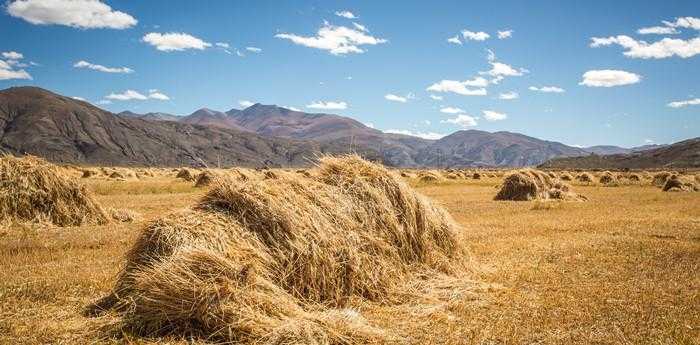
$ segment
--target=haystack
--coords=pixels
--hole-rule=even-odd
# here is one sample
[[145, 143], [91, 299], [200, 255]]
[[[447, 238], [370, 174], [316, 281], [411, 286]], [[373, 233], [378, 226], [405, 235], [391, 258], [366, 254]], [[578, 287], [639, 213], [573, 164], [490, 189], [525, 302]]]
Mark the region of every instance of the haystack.
[[629, 181], [632, 182], [640, 182], [641, 180], [640, 176], [638, 174], [634, 173], [631, 173], [626, 176]]
[[572, 175], [567, 172], [562, 172], [560, 175], [560, 179], [563, 181], [572, 181], [573, 179]]
[[436, 182], [440, 180], [440, 177], [436, 174], [432, 172], [428, 171], [422, 171], [418, 173], [418, 180], [425, 183]]
[[684, 181], [675, 175], [672, 175], [672, 177], [668, 178], [662, 188], [662, 191], [667, 192], [687, 192], [698, 191], [698, 187], [692, 182], [688, 181]]
[[481, 178], [481, 174], [477, 172], [475, 172], [474, 174], [473, 172], [472, 178], [475, 179], [479, 179]]
[[583, 183], [592, 183], [593, 181], [593, 177], [590, 173], [584, 172], [582, 173], [581, 173], [576, 176], [576, 180]]
[[296, 170], [296, 173], [301, 175], [305, 177], [311, 177], [311, 175], [309, 171], [305, 169], [298, 169], [300, 170]]
[[611, 172], [607, 171], [606, 171], [601, 174], [601, 175], [599, 179], [599, 183], [600, 183], [607, 186], [614, 186], [618, 184], [618, 180], [617, 179]]
[[663, 171], [653, 175], [652, 180], [652, 184], [659, 187], [663, 187], [668, 179], [672, 177], [673, 176], [671, 173]]
[[205, 187], [211, 185], [213, 181], [217, 178], [217, 174], [209, 170], [205, 170], [197, 175], [195, 179], [195, 184], [194, 186], [198, 188]]
[[195, 170], [187, 168], [183, 168], [178, 171], [178, 172], [175, 177], [180, 178], [186, 181], [193, 181], [196, 179], [197, 173]]
[[113, 171], [109, 176], [109, 178], [118, 179], [124, 179], [125, 177], [118, 171]]
[[49, 222], [59, 226], [76, 226], [86, 224], [103, 224], [108, 222], [108, 217], [101, 207], [92, 197], [83, 186], [62, 175], [56, 166], [36, 157], [30, 156], [19, 158], [7, 155], [0, 157], [0, 220]]
[[88, 178], [99, 175], [99, 171], [95, 169], [83, 169], [82, 172], [82, 178]]
[[499, 191], [494, 199], [499, 200], [527, 201], [532, 200], [546, 200], [550, 199], [569, 200], [585, 200], [585, 197], [572, 192], [569, 186], [558, 179], [554, 179], [544, 172], [536, 170], [526, 169], [513, 173], [506, 177]]
[[113, 309], [121, 314], [124, 328], [143, 335], [171, 334], [203, 337], [214, 342], [297, 344], [340, 344], [371, 343], [387, 339], [384, 331], [371, 326], [355, 311], [343, 309], [351, 298], [392, 303], [402, 300], [397, 287], [420, 276], [439, 273], [452, 274], [467, 269], [468, 255], [457, 236], [458, 229], [446, 212], [415, 192], [396, 175], [357, 156], [321, 158], [318, 175], [311, 178], [301, 178], [293, 174], [281, 174], [279, 179], [242, 182], [232, 178], [218, 180], [196, 207], [154, 221], [145, 229], [127, 256], [127, 263], [114, 288], [114, 292], [95, 306]]

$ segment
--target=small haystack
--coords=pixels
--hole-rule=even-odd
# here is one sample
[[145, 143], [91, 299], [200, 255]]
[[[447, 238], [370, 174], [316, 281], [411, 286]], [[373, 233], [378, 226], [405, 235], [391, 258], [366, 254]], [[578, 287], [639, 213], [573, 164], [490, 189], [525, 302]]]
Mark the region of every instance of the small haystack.
[[279, 178], [279, 175], [273, 171], [271, 170], [264, 170], [263, 175], [263, 179], [275, 179]]
[[309, 171], [305, 169], [298, 169], [300, 170], [296, 170], [296, 173], [301, 175], [305, 177], [311, 177], [311, 175]]
[[386, 303], [399, 302], [407, 296], [398, 291], [407, 282], [437, 274], [454, 274], [468, 270], [468, 255], [457, 234], [459, 230], [445, 211], [415, 192], [396, 175], [356, 156], [322, 158], [316, 175], [311, 179], [283, 173], [279, 179], [242, 182], [232, 178], [219, 180], [194, 209], [166, 216], [149, 224], [128, 254], [125, 268], [120, 276], [112, 294], [98, 303], [93, 311], [103, 308], [114, 309], [122, 316], [123, 328], [142, 335], [176, 335], [201, 338], [222, 343], [300, 344], [347, 344], [387, 342], [387, 333], [368, 324], [357, 311], [342, 309], [350, 299], [361, 299]]
[[82, 178], [90, 178], [99, 175], [99, 171], [95, 169], [83, 169], [82, 172]]
[[561, 180], [566, 181], [571, 181], [573, 180], [573, 176], [567, 172], [562, 172], [559, 177]]
[[479, 179], [481, 178], [481, 174], [477, 172], [474, 172], [472, 175], [472, 179]]
[[499, 191], [494, 199], [499, 200], [527, 201], [532, 200], [546, 200], [550, 199], [569, 200], [585, 200], [585, 197], [572, 192], [568, 185], [556, 179], [551, 178], [548, 174], [537, 170], [526, 169], [513, 173], [506, 177]]
[[186, 181], [193, 181], [195, 180], [197, 176], [197, 172], [195, 170], [188, 168], [181, 168], [177, 173], [175, 177], [178, 178], [182, 179]]
[[662, 191], [667, 192], [689, 192], [698, 191], [698, 187], [692, 182], [682, 180], [675, 175], [673, 175], [669, 178], [668, 178], [662, 188]]
[[659, 187], [663, 187], [668, 179], [675, 175], [672, 175], [671, 173], [663, 171], [653, 175], [652, 180], [652, 184]]
[[612, 172], [606, 171], [601, 174], [601, 175], [598, 182], [606, 186], [614, 186], [618, 185], [618, 179], [611, 173]]
[[216, 174], [210, 170], [205, 170], [197, 175], [195, 179], [195, 184], [194, 186], [198, 188], [205, 187], [211, 185], [213, 181], [217, 178], [217, 174]]
[[641, 181], [641, 177], [637, 174], [635, 173], [631, 173], [626, 176], [626, 178], [631, 182], [639, 182]]
[[123, 174], [118, 171], [114, 171], [107, 177], [114, 179], [125, 179], [125, 176]]
[[441, 178], [436, 174], [430, 171], [422, 171], [418, 173], [418, 179], [420, 182], [427, 183], [438, 182]]
[[61, 174], [56, 166], [36, 157], [30, 156], [19, 158], [7, 155], [0, 157], [0, 221], [30, 221], [49, 222], [59, 226], [77, 226], [85, 224], [103, 224], [108, 222], [108, 216], [84, 187]]

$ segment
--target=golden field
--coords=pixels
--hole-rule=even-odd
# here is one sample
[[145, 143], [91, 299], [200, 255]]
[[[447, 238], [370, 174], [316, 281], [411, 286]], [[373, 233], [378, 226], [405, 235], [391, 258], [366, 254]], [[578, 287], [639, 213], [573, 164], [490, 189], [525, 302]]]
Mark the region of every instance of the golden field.
[[[373, 325], [396, 335], [389, 343], [432, 344], [700, 344], [700, 192], [664, 193], [647, 180], [612, 187], [572, 182], [575, 191], [588, 198], [587, 202], [493, 201], [502, 177], [443, 179], [428, 184], [410, 176], [406, 180], [419, 191], [447, 209], [462, 228], [459, 239], [471, 252], [473, 270], [462, 281], [428, 286], [430, 298], [407, 298], [407, 303], [385, 304], [356, 300], [349, 306]], [[136, 222], [62, 228], [36, 225], [14, 225], [0, 229], [0, 344], [31, 343], [207, 343], [203, 339], [147, 338], [113, 331], [114, 314], [93, 318], [82, 316], [86, 306], [109, 293], [124, 262], [124, 255], [147, 222], [193, 204], [203, 196], [207, 188], [195, 188], [193, 182], [176, 179], [172, 172], [154, 177], [115, 179], [73, 177], [88, 187], [103, 206], [131, 211], [139, 215]]]

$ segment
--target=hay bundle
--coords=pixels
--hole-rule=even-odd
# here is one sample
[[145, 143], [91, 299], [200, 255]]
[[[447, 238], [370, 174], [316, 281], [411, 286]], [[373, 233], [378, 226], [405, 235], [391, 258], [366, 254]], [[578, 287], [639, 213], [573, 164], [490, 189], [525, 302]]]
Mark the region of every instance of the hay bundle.
[[692, 182], [682, 180], [675, 175], [673, 175], [669, 178], [668, 178], [662, 188], [662, 191], [667, 192], [687, 192], [698, 191], [698, 187]]
[[204, 187], [211, 185], [214, 180], [218, 177], [215, 173], [209, 170], [205, 170], [197, 175], [195, 179], [195, 187], [199, 188]]
[[572, 175], [567, 172], [564, 172], [560, 174], [560, 179], [564, 181], [572, 181], [573, 179]]
[[230, 175], [234, 177], [236, 179], [240, 181], [247, 181], [251, 179], [254, 175], [250, 174], [250, 172], [247, 173], [240, 169], [233, 168], [231, 169], [230, 170]]
[[83, 169], [82, 172], [82, 178], [89, 178], [95, 176], [96, 176], [100, 173], [95, 169]]
[[630, 174], [626, 176], [629, 181], [632, 182], [640, 182], [641, 180], [640, 176], [638, 174], [634, 173], [630, 173]]
[[311, 176], [310, 172], [305, 169], [298, 169], [300, 170], [296, 170], [296, 173], [301, 175], [305, 177], [311, 177]]
[[404, 282], [416, 278], [416, 274], [452, 273], [465, 270], [468, 255], [457, 239], [457, 229], [447, 213], [416, 193], [396, 176], [385, 169], [353, 155], [340, 158], [321, 158], [318, 177], [301, 179], [291, 174], [282, 174], [279, 179], [242, 182], [232, 178], [216, 180], [214, 186], [195, 208], [156, 220], [145, 229], [127, 256], [127, 264], [114, 289], [114, 293], [98, 303], [96, 308], [113, 308], [121, 312], [126, 328], [143, 335], [177, 334], [202, 336], [211, 341], [227, 342], [344, 344], [374, 342], [386, 336], [383, 332], [368, 325], [357, 312], [341, 310], [350, 297], [387, 302], [400, 300], [391, 293]]
[[266, 179], [275, 179], [279, 178], [278, 175], [278, 174], [271, 170], [265, 170], [263, 173], [263, 178]]
[[611, 172], [607, 171], [606, 171], [601, 174], [601, 175], [599, 179], [599, 182], [604, 185], [610, 186], [614, 186], [618, 184], [618, 180], [617, 179]]
[[113, 171], [109, 176], [109, 178], [118, 179], [125, 179], [124, 175], [123, 175], [118, 171]]
[[60, 174], [56, 166], [36, 157], [30, 156], [19, 158], [11, 156], [1, 156], [0, 161], [0, 219], [12, 221], [31, 221], [50, 222], [58, 226], [74, 226], [86, 224], [103, 224], [108, 222], [108, 217], [100, 206], [87, 191], [84, 187]]
[[527, 201], [532, 200], [545, 200], [549, 199], [570, 200], [585, 200], [584, 197], [572, 192], [569, 186], [557, 179], [553, 179], [547, 174], [541, 171], [527, 169], [513, 173], [506, 177], [499, 191], [494, 199], [499, 200]]
[[576, 180], [583, 183], [592, 183], [593, 181], [593, 177], [590, 173], [586, 172], [582, 172], [584, 173], [581, 173], [576, 176]]
[[436, 182], [440, 180], [440, 177], [436, 174], [430, 171], [422, 171], [418, 173], [418, 180], [421, 182], [427, 183]]
[[477, 172], [475, 172], [474, 174], [473, 172], [472, 179], [479, 179], [481, 178], [481, 174]]
[[547, 174], [550, 178], [554, 179], [558, 178], [557, 175], [550, 171], [551, 172], [547, 172]]
[[459, 177], [456, 173], [452, 172], [448, 172], [450, 173], [446, 173], [445, 176], [448, 179], [453, 179], [451, 180], [458, 179]]
[[175, 177], [180, 178], [186, 181], [194, 181], [196, 178], [197, 174], [195, 170], [187, 168], [181, 168], [177, 173]]
[[673, 176], [671, 173], [663, 171], [653, 175], [652, 180], [652, 184], [659, 187], [663, 187], [668, 179], [672, 177]]

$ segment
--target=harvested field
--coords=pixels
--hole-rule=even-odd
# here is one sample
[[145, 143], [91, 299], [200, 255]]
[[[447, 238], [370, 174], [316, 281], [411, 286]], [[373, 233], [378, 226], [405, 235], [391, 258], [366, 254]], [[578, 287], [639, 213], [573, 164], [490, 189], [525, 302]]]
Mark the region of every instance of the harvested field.
[[[319, 343], [442, 344], [607, 344], [628, 343], [697, 344], [700, 336], [696, 327], [700, 322], [699, 302], [700, 234], [697, 223], [700, 212], [700, 193], [667, 193], [647, 183], [607, 188], [596, 184], [575, 186], [576, 192], [588, 196], [589, 202], [493, 202], [500, 179], [461, 179], [432, 184], [421, 183], [416, 177], [405, 180], [447, 211], [462, 230], [457, 232], [453, 243], [470, 250], [466, 260], [414, 270], [403, 263], [410, 255], [400, 254], [392, 264], [406, 272], [384, 272], [384, 261], [354, 266], [349, 271], [337, 271], [323, 265], [309, 265], [290, 276], [273, 274], [285, 269], [273, 252], [260, 256], [259, 249], [278, 242], [248, 239], [246, 229], [264, 229], [264, 219], [291, 220], [274, 224], [279, 228], [305, 226], [304, 237], [289, 240], [299, 252], [328, 253], [334, 248], [348, 259], [354, 254], [330, 240], [320, 241], [315, 249], [298, 245], [324, 227], [325, 218], [318, 215], [319, 225], [305, 217], [286, 218], [300, 210], [316, 210], [315, 206], [300, 203], [292, 210], [284, 210], [274, 201], [306, 195], [295, 192], [279, 196], [275, 191], [290, 190], [287, 175], [299, 176], [301, 192], [331, 183], [338, 188], [359, 183], [353, 175], [344, 175], [335, 168], [310, 178], [273, 170], [280, 178], [232, 182], [225, 190], [213, 185], [201, 189], [172, 175], [139, 180], [82, 179], [105, 209], [131, 210], [140, 216], [132, 222], [57, 228], [10, 226], [0, 230], [0, 343], [71, 343], [208, 344], [229, 336], [225, 331], [206, 341], [200, 331], [223, 324], [246, 328], [239, 340], [245, 343], [309, 343], [300, 339], [317, 339]], [[84, 317], [85, 307], [113, 290], [128, 253], [144, 239], [145, 230], [163, 234], [176, 229], [188, 229], [184, 234], [210, 233], [238, 234], [234, 243], [250, 243], [249, 251], [232, 251], [236, 264], [205, 240], [191, 247], [178, 245], [177, 236], [153, 237], [180, 248], [156, 264], [135, 270], [133, 299], [122, 304], [133, 308], [112, 310], [98, 317]], [[372, 272], [400, 279], [373, 280], [354, 276]], [[217, 210], [221, 207], [230, 212], [231, 199], [248, 208], [229, 214]], [[305, 197], [320, 201], [346, 197], [318, 193]], [[323, 262], [323, 255], [298, 256], [300, 262]], [[342, 282], [343, 290], [326, 289], [322, 282]], [[192, 205], [210, 206], [209, 199], [224, 203], [209, 211]], [[369, 289], [370, 284], [399, 282], [385, 289]], [[180, 328], [161, 328], [164, 316]], [[350, 188], [363, 198], [375, 196], [360, 189]], [[301, 303], [294, 293], [315, 296]], [[193, 303], [203, 308], [180, 308], [184, 303]], [[321, 207], [318, 212], [346, 213]], [[354, 253], [370, 253], [358, 245]], [[253, 217], [257, 214], [272, 214], [276, 217]], [[224, 316], [202, 320], [201, 315]], [[363, 205], [349, 207], [363, 211]], [[375, 233], [371, 224], [366, 233]]]

